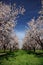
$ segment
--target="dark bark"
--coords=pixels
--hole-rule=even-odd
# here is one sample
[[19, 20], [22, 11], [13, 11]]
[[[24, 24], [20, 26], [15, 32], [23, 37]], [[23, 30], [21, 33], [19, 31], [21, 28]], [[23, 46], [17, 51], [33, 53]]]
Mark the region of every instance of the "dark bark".
[[5, 43], [3, 46], [3, 47], [5, 53], [6, 48]]
[[42, 48], [43, 51], [43, 44], [42, 39], [41, 41], [39, 35], [37, 40], [37, 38], [33, 38], [33, 37], [31, 38], [35, 39], [35, 40]]
[[33, 47], [34, 52], [35, 54], [35, 47]]

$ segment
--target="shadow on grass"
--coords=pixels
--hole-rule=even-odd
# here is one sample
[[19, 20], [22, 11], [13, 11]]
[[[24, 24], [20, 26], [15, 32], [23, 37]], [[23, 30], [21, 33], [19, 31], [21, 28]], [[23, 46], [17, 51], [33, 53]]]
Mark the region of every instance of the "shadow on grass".
[[5, 60], [3, 59], [9, 60], [9, 58], [15, 58], [17, 55], [16, 56], [14, 52], [7, 52], [6, 54], [0, 55], [0, 60]]
[[4, 60], [4, 59], [8, 61], [9, 61], [10, 57], [12, 60], [12, 58], [16, 59], [16, 56], [19, 56], [14, 53], [18, 51], [17, 50], [14, 52], [5, 52], [5, 54], [2, 53], [4, 52], [0, 53], [1, 54], [0, 57], [0, 65], [4, 65], [2, 64]]
[[43, 52], [35, 52], [30, 50], [28, 51], [29, 50], [25, 51], [28, 53], [26, 54], [33, 54], [38, 57], [43, 57]]
[[26, 50], [27, 54], [35, 54], [34, 51], [28, 50], [30, 51]]
[[43, 57], [43, 53], [35, 53], [35, 56], [39, 57]]

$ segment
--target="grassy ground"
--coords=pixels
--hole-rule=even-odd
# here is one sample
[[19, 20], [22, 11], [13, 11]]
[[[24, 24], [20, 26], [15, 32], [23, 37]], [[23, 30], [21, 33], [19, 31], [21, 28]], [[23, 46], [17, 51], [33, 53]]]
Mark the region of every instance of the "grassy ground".
[[[18, 50], [20, 51], [16, 51], [11, 53], [7, 53], [6, 55], [2, 56], [0, 56], [0, 65], [43, 65], [43, 55], [37, 54], [35, 54], [29, 51], [29, 53], [27, 50], [27, 52], [23, 50]], [[39, 53], [40, 51], [42, 54], [43, 51], [41, 51], [37, 50], [39, 51], [35, 51]]]

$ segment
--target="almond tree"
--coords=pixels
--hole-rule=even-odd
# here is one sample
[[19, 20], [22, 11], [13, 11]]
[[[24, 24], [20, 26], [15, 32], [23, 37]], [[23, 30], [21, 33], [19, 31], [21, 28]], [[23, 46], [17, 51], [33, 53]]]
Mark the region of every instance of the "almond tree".
[[12, 34], [11, 34], [10, 38], [10, 42], [8, 46], [10, 50], [10, 52], [15, 50], [18, 49], [19, 49], [18, 43], [18, 39], [15, 33], [14, 33]]
[[[40, 19], [40, 16], [37, 20], [33, 19], [28, 23], [29, 28], [26, 33], [25, 40], [24, 38], [26, 45], [27, 43], [27, 47], [29, 47], [34, 50], [35, 53], [35, 49], [38, 47], [36, 46], [42, 47], [43, 50], [43, 43], [42, 38], [43, 40], [43, 20]], [[25, 44], [24, 45], [25, 47]]]
[[35, 21], [33, 18], [32, 22], [31, 22], [27, 25], [30, 25], [30, 28], [31, 32], [30, 30], [31, 34], [31, 38], [35, 40], [42, 48], [43, 50], [43, 42], [40, 40], [43, 39], [43, 20], [41, 19], [40, 18], [40, 17]]
[[22, 14], [23, 15], [25, 11], [24, 7], [18, 7], [17, 9], [16, 4], [10, 5], [8, 5], [4, 3], [0, 2], [0, 41], [1, 41], [0, 45], [3, 46], [5, 52], [5, 50], [7, 45], [9, 44], [10, 40], [10, 36], [14, 28], [15, 28], [16, 22], [17, 19], [19, 14]]
[[[24, 39], [24, 44], [23, 45], [25, 49], [26, 45], [28, 47], [30, 47], [34, 49], [34, 53], [35, 52], [35, 48], [37, 48], [42, 47], [43, 50], [43, 41], [42, 42], [43, 38], [43, 0], [41, 0], [41, 6], [42, 4], [41, 9], [41, 11], [39, 11], [40, 16], [35, 20], [35, 18], [32, 19], [28, 24], [28, 29], [26, 33], [26, 35]], [[26, 40], [26, 41], [25, 42], [25, 40]]]

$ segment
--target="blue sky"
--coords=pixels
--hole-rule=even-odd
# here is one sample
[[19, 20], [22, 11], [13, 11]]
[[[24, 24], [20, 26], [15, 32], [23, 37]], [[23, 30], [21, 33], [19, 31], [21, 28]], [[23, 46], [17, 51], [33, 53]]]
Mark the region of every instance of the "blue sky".
[[25, 30], [27, 25], [27, 21], [28, 23], [33, 17], [37, 18], [38, 16], [38, 11], [39, 11], [41, 7], [41, 3], [40, 0], [16, 0], [15, 2], [19, 5], [23, 5], [26, 10], [26, 13], [25, 11], [24, 16], [20, 16], [20, 19], [19, 17], [18, 22], [15, 29], [16, 33], [20, 40], [22, 40], [23, 39], [25, 35]]
[[25, 35], [25, 30], [27, 25], [27, 21], [28, 23], [33, 17], [37, 18], [39, 16], [38, 13], [39, 9], [40, 11], [41, 6], [41, 2], [40, 1], [42, 0], [0, 0], [1, 1], [8, 3], [12, 2], [10, 3], [13, 3], [11, 4], [16, 3], [17, 6], [21, 5], [19, 6], [24, 6], [25, 10], [26, 8], [26, 13], [25, 11], [24, 15], [20, 15], [20, 17], [18, 19], [17, 24], [15, 28], [15, 31], [19, 39], [22, 40], [23, 39]]

